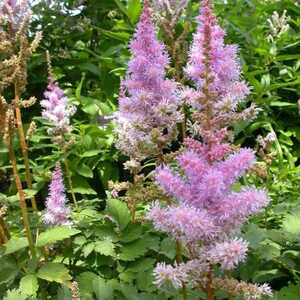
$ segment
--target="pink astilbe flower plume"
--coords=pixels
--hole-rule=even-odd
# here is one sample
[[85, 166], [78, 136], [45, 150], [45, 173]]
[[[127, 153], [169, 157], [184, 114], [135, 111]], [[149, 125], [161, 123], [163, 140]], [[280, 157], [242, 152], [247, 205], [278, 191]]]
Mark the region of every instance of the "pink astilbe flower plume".
[[72, 131], [72, 127], [70, 124], [70, 118], [76, 111], [76, 107], [68, 105], [68, 97], [64, 96], [64, 92], [52, 78], [50, 78], [47, 91], [45, 91], [44, 95], [46, 99], [41, 101], [40, 103], [43, 109], [42, 114], [43, 119], [47, 120], [55, 126], [48, 129], [48, 134], [53, 136], [58, 135], [62, 135], [68, 133]]
[[[247, 187], [238, 192], [232, 190], [232, 185], [239, 179], [255, 160], [254, 152], [246, 148], [241, 148], [237, 153], [233, 154], [225, 159], [210, 163], [206, 155], [187, 150], [177, 157], [180, 167], [183, 172], [177, 173], [168, 166], [158, 167], [156, 174], [156, 181], [167, 195], [171, 195], [179, 202], [178, 206], [170, 206], [163, 208], [156, 202], [149, 210], [147, 218], [153, 222], [156, 230], [168, 233], [176, 240], [182, 242], [187, 248], [187, 255], [193, 259], [185, 264], [176, 265], [175, 267], [159, 263], [153, 272], [156, 278], [155, 284], [161, 285], [168, 280], [177, 288], [179, 278], [187, 284], [196, 287], [199, 282], [206, 284], [205, 279], [211, 266], [218, 265], [225, 271], [232, 270], [241, 262], [245, 260], [248, 247], [248, 242], [235, 237], [240, 230], [244, 222], [251, 216], [267, 205], [269, 201], [266, 191], [258, 190], [254, 187]], [[198, 275], [192, 266], [195, 259], [200, 261], [201, 271]]]
[[[245, 100], [251, 89], [250, 89], [245, 81], [241, 80], [241, 70], [237, 53], [238, 47], [234, 45], [225, 45], [224, 40], [225, 32], [219, 25], [215, 15], [212, 11], [213, 7], [209, 0], [203, 0], [200, 10], [200, 14], [198, 18], [199, 24], [197, 31], [194, 35], [193, 43], [190, 50], [189, 60], [185, 70], [187, 74], [196, 84], [197, 90], [193, 92], [188, 88], [188, 94], [194, 94], [194, 97], [186, 97], [186, 101], [193, 107], [201, 112], [206, 111], [210, 105], [213, 129], [216, 131], [222, 127], [232, 124], [240, 120], [254, 119], [260, 110], [253, 105], [242, 112], [238, 112], [238, 105]], [[206, 93], [209, 93], [210, 101], [207, 101]], [[184, 88], [183, 95], [187, 93]]]
[[201, 212], [206, 211], [216, 226], [220, 226], [220, 232], [227, 231], [227, 235], [233, 229], [237, 230], [246, 219], [263, 207], [267, 205], [269, 200], [264, 190], [259, 191], [254, 188], [250, 188], [244, 189], [240, 192], [233, 192], [231, 187], [255, 161], [254, 153], [249, 149], [245, 148], [227, 158], [226, 160], [217, 162], [214, 164], [208, 164], [206, 160], [198, 154], [188, 150], [184, 152], [177, 158], [181, 168], [185, 173], [184, 178], [175, 173], [168, 167], [161, 168], [157, 170], [156, 181], [163, 189], [165, 193], [172, 195], [181, 203], [201, 210]]
[[145, 1], [144, 9], [142, 14], [133, 39], [130, 43], [130, 49], [133, 55], [128, 65], [127, 77], [122, 81], [119, 100], [119, 112], [115, 115], [117, 116], [118, 136], [117, 147], [129, 156], [140, 158], [148, 157], [146, 155], [153, 154], [159, 147], [164, 147], [177, 137], [177, 124], [182, 118], [181, 114], [177, 111], [178, 103], [177, 85], [175, 82], [165, 78], [165, 68], [169, 61], [164, 45], [157, 40], [157, 31], [152, 21], [152, 10], [149, 1]]
[[68, 220], [68, 217], [71, 212], [70, 208], [66, 204], [67, 201], [65, 193], [65, 187], [64, 187], [60, 163], [58, 162], [53, 173], [52, 180], [49, 189], [49, 193], [46, 204], [46, 211], [43, 216], [43, 220], [45, 224], [52, 225], [68, 225], [68, 226], [72, 225], [72, 222]]

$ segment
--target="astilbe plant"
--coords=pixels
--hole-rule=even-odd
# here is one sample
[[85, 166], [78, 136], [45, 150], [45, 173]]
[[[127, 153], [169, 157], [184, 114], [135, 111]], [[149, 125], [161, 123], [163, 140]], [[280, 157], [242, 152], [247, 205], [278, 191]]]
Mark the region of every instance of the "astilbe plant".
[[[191, 116], [199, 127], [201, 142], [191, 138], [185, 139], [184, 143], [186, 150], [176, 157], [177, 165], [177, 171], [166, 165], [159, 167], [156, 172], [156, 182], [163, 190], [166, 195], [173, 197], [173, 204], [165, 208], [158, 203], [154, 204], [148, 213], [147, 218], [153, 222], [156, 229], [170, 234], [176, 240], [180, 240], [184, 246], [187, 261], [173, 266], [162, 263], [158, 264], [154, 271], [158, 286], [169, 280], [177, 289], [183, 282], [190, 286], [204, 291], [208, 300], [214, 299], [215, 290], [220, 289], [229, 292], [229, 300], [234, 295], [243, 295], [245, 299], [260, 299], [264, 295], [272, 296], [270, 287], [266, 285], [259, 286], [232, 279], [231, 272], [239, 263], [245, 260], [248, 247], [248, 243], [237, 236], [244, 222], [251, 216], [267, 205], [269, 201], [266, 190], [258, 190], [254, 187], [245, 187], [238, 191], [233, 190], [233, 186], [255, 161], [255, 154], [251, 149], [243, 148], [233, 152], [234, 147], [230, 143], [232, 136], [230, 132], [226, 127], [241, 119], [253, 118], [257, 114], [257, 109], [253, 107], [243, 112], [237, 112], [238, 104], [245, 99], [250, 90], [246, 83], [240, 80], [241, 73], [237, 56], [237, 47], [224, 45], [223, 39], [225, 32], [219, 27], [216, 17], [212, 11], [213, 6], [210, 1], [206, 0], [202, 2], [199, 19], [200, 23], [191, 48], [189, 61], [186, 68], [186, 73], [196, 82], [196, 90], [187, 88], [182, 92], [188, 102], [196, 112]], [[218, 277], [215, 272], [216, 268], [223, 270]]]
[[152, 21], [152, 10], [148, 0], [146, 0], [142, 14], [133, 39], [130, 44], [130, 49], [134, 56], [129, 63], [129, 67], [126, 78], [121, 82], [121, 90], [119, 100], [119, 111], [117, 114], [117, 135], [118, 133], [117, 148], [132, 158], [142, 159], [160, 153], [161, 149], [169, 145], [171, 141], [176, 139], [177, 135], [177, 123], [183, 118], [178, 111], [179, 100], [176, 82], [165, 78], [165, 68], [169, 61], [169, 59], [163, 44], [157, 40], [157, 30]]
[[74, 115], [76, 111], [76, 107], [69, 104], [69, 99], [65, 95], [64, 91], [60, 88], [58, 84], [54, 79], [54, 78], [51, 66], [50, 55], [48, 51], [46, 53], [48, 65], [49, 76], [49, 80], [47, 89], [44, 93], [45, 99], [40, 102], [42, 109], [42, 117], [46, 120], [51, 123], [52, 127], [48, 128], [47, 132], [51, 137], [52, 141], [57, 142], [60, 146], [64, 156], [64, 164], [68, 181], [69, 188], [71, 193], [74, 204], [77, 206], [77, 202], [75, 194], [73, 188], [70, 171], [67, 158], [67, 149], [74, 143], [74, 139], [72, 137], [66, 144], [66, 134], [71, 133], [72, 129], [72, 125], [70, 123], [70, 118]]
[[51, 183], [49, 187], [49, 194], [46, 203], [46, 211], [43, 216], [43, 223], [54, 226], [57, 225], [69, 225], [73, 224], [67, 219], [71, 211], [69, 207], [65, 205], [67, 201], [65, 191], [62, 174], [61, 170], [60, 163], [58, 162], [53, 173]]

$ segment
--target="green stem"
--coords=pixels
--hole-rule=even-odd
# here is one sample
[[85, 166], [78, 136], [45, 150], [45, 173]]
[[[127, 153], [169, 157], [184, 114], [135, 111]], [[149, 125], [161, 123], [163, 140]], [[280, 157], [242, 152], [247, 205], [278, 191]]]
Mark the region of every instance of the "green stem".
[[72, 197], [73, 201], [75, 205], [75, 207], [79, 207], [78, 206], [75, 194], [73, 190], [72, 182], [71, 178], [71, 174], [69, 168], [67, 158], [66, 151], [63, 145], [62, 149], [64, 158], [64, 164], [67, 178], [68, 184]]

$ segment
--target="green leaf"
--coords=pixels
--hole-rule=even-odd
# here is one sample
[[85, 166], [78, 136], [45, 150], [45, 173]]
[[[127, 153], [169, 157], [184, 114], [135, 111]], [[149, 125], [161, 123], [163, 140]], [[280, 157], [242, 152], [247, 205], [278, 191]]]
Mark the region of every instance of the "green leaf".
[[131, 215], [126, 203], [122, 202], [121, 201], [117, 199], [112, 198], [107, 200], [107, 208], [108, 214], [114, 218], [117, 222], [119, 226], [121, 231], [126, 228], [128, 224], [130, 221]]
[[114, 0], [114, 1], [121, 11], [127, 16], [128, 16], [128, 12], [126, 8], [122, 3], [120, 0]]
[[254, 282], [263, 282], [270, 281], [276, 278], [284, 277], [288, 276], [286, 274], [282, 272], [277, 269], [273, 269], [269, 270], [259, 271], [255, 272], [253, 279]]
[[91, 242], [93, 243], [90, 243], [84, 246], [82, 250], [84, 257], [87, 257], [94, 251], [95, 247], [95, 243]]
[[22, 293], [21, 291], [15, 289], [13, 290], [7, 291], [7, 295], [2, 299], [4, 300], [24, 300], [28, 299], [28, 296]]
[[138, 274], [137, 281], [137, 286], [138, 290], [147, 291], [147, 292], [156, 290], [156, 288], [153, 284], [154, 279], [153, 271], [151, 270], [147, 270], [149, 271], [143, 272]]
[[75, 91], [75, 94], [76, 98], [80, 98], [81, 94], [81, 92], [84, 80], [85, 80], [86, 74], [84, 73], [82, 73], [81, 80]]
[[98, 277], [97, 275], [91, 272], [83, 272], [77, 277], [76, 278], [76, 279], [78, 283], [81, 296], [83, 297], [92, 295], [93, 291], [93, 281], [97, 279]]
[[19, 269], [14, 259], [10, 256], [5, 256], [7, 257], [0, 257], [0, 267], [1, 265], [0, 272], [0, 284], [3, 284], [8, 282], [14, 279], [18, 274], [19, 273]]
[[[72, 300], [72, 293], [70, 289], [65, 286], [60, 286], [62, 287], [59, 287], [57, 294], [57, 300]], [[81, 294], [81, 291], [80, 292]]]
[[129, 18], [131, 23], [134, 24], [138, 21], [140, 13], [141, 13], [141, 4], [140, 0], [129, 0], [127, 11], [128, 15]]
[[85, 164], [83, 163], [81, 163], [77, 166], [76, 171], [78, 174], [83, 176], [84, 177], [93, 178], [93, 172], [90, 167], [89, 167]]
[[127, 42], [130, 38], [130, 34], [126, 32], [114, 32], [98, 28], [97, 28], [99, 32], [110, 38], [118, 40]]
[[93, 281], [93, 289], [96, 295], [97, 300], [105, 300], [112, 296], [113, 292], [113, 291], [112, 287], [107, 284], [106, 284], [104, 279], [98, 277], [98, 278]]
[[138, 224], [129, 224], [126, 228], [125, 230], [120, 233], [120, 241], [124, 243], [128, 243], [133, 241], [139, 239], [140, 237], [143, 233], [143, 227]]
[[129, 270], [132, 272], [141, 272], [145, 271], [149, 269], [152, 269], [156, 261], [155, 259], [151, 258], [141, 258], [129, 264], [128, 269]]
[[77, 234], [81, 232], [80, 231], [76, 229], [71, 228], [67, 226], [60, 226], [49, 229], [41, 234], [40, 234], [37, 240], [37, 246], [40, 247], [60, 241], [61, 241], [72, 236]]
[[264, 230], [260, 228], [255, 224], [250, 224], [247, 226], [247, 230], [244, 236], [247, 241], [249, 242], [250, 246], [251, 247], [255, 249], [260, 247], [260, 242], [262, 242], [266, 237], [266, 235], [265, 230]]
[[81, 155], [80, 156], [81, 158], [90, 157], [97, 156], [101, 151], [100, 149], [96, 149], [94, 150], [90, 150], [85, 152]]
[[38, 281], [36, 275], [30, 274], [23, 277], [22, 278], [20, 282], [20, 289], [23, 293], [28, 295], [35, 296], [39, 288]]
[[279, 61], [284, 61], [291, 60], [300, 59], [300, 54], [288, 54], [286, 55], [280, 55], [276, 57], [276, 60]]
[[72, 176], [73, 189], [75, 193], [85, 194], [90, 195], [97, 195], [97, 193], [91, 188], [89, 184], [83, 177], [79, 176], [74, 176], [73, 178]]
[[280, 291], [275, 294], [273, 299], [276, 300], [299, 300], [300, 292], [300, 283], [296, 284], [298, 285], [290, 285], [281, 289]]
[[12, 238], [7, 242], [5, 251], [4, 255], [7, 255], [15, 252], [24, 248], [28, 247], [28, 242], [27, 238], [23, 237], [24, 238]]
[[258, 249], [257, 252], [260, 258], [267, 261], [271, 260], [280, 256], [281, 252], [281, 247], [277, 244], [270, 241]]
[[37, 275], [38, 278], [43, 279], [47, 281], [53, 282], [62, 283], [68, 286], [70, 286], [70, 282], [69, 282], [72, 278], [69, 274], [69, 272], [67, 268], [62, 264], [58, 263], [53, 263], [49, 262], [44, 264], [38, 272]]
[[143, 256], [148, 250], [151, 243], [151, 241], [142, 237], [140, 239], [128, 244], [124, 245], [121, 249], [119, 256], [120, 261], [121, 260], [128, 261], [132, 261], [139, 257]]
[[300, 235], [300, 218], [299, 216], [289, 215], [283, 222], [282, 227], [284, 230], [288, 232], [293, 234]]
[[293, 103], [286, 102], [280, 101], [272, 101], [271, 103], [270, 101], [270, 106], [275, 107], [282, 107], [297, 108], [297, 104]]
[[160, 253], [173, 260], [175, 258], [176, 254], [176, 242], [172, 239], [168, 237], [161, 242], [161, 247], [159, 253]]
[[113, 241], [108, 240], [104, 240], [102, 241], [97, 241], [95, 244], [95, 251], [102, 255], [109, 256], [115, 256], [115, 249], [114, 251], [115, 245], [111, 242]]

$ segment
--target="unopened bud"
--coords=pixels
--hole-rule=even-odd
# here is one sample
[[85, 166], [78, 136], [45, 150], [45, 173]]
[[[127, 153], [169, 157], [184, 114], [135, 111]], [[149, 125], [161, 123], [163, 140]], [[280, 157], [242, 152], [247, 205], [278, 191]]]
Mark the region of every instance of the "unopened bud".
[[22, 107], [27, 108], [35, 104], [37, 99], [35, 97], [31, 97], [27, 100], [25, 100], [21, 101], [21, 103]]
[[72, 290], [71, 288], [72, 294], [72, 300], [80, 300], [80, 293], [78, 283], [75, 281], [73, 281], [72, 284]]
[[26, 134], [26, 140], [29, 140], [33, 135], [36, 129], [36, 123], [33, 121], [31, 122]]

